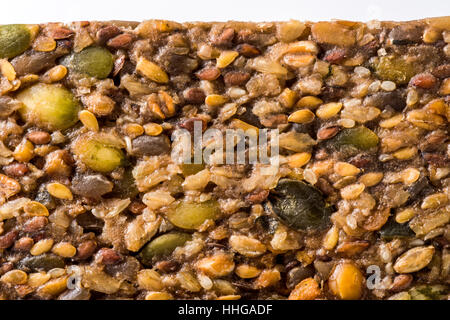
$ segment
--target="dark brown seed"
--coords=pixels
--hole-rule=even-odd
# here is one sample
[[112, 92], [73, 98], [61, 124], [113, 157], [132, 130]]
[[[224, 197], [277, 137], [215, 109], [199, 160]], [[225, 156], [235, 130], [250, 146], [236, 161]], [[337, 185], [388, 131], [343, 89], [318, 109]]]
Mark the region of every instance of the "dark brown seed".
[[411, 79], [409, 83], [412, 87], [413, 86], [425, 89], [429, 89], [435, 86], [437, 82], [435, 77], [432, 74], [428, 73], [422, 73], [416, 75], [412, 78]]
[[322, 148], [317, 150], [314, 157], [318, 160], [322, 160], [326, 159], [329, 155], [326, 150], [327, 149]]
[[250, 77], [250, 73], [246, 72], [236, 71], [232, 71], [227, 73], [223, 76], [224, 78], [224, 82], [226, 86], [239, 86], [244, 84], [248, 81]]
[[317, 138], [323, 140], [329, 139], [333, 137], [339, 132], [340, 128], [337, 126], [332, 126], [328, 127], [322, 128], [317, 132]]
[[29, 140], [35, 144], [46, 144], [50, 142], [51, 141], [51, 137], [50, 134], [44, 131], [32, 131], [27, 134], [28, 141]]
[[328, 181], [324, 178], [319, 178], [315, 186], [326, 195], [329, 195], [333, 193], [334, 191], [334, 189]]
[[343, 60], [346, 56], [347, 54], [347, 50], [340, 48], [336, 48], [326, 52], [324, 57], [323, 60], [324, 60], [331, 63], [338, 63]]
[[68, 28], [64, 27], [54, 27], [56, 28], [52, 28], [47, 31], [48, 36], [49, 36], [56, 40], [66, 39], [70, 37], [74, 34], [74, 32]]
[[286, 279], [286, 284], [289, 289], [293, 289], [298, 283], [307, 278], [314, 276], [314, 268], [310, 265], [306, 267], [301, 266], [292, 268], [287, 274]]
[[201, 122], [202, 131], [206, 130], [207, 124], [205, 120], [200, 118], [191, 118], [186, 120], [185, 120], [179, 124], [180, 127], [185, 129], [192, 133], [194, 132], [195, 124], [197, 122]]
[[84, 260], [87, 259], [93, 255], [96, 249], [97, 245], [97, 243], [93, 240], [88, 240], [79, 244], [77, 248], [77, 254], [76, 258], [80, 260]]
[[114, 62], [114, 66], [112, 75], [113, 77], [117, 76], [122, 69], [125, 63], [126, 57], [125, 55], [120, 55]]
[[129, 205], [128, 209], [134, 214], [137, 215], [141, 214], [146, 207], [146, 205], [141, 202], [135, 201], [134, 201]]
[[408, 288], [412, 282], [413, 278], [413, 276], [409, 274], [402, 274], [395, 277], [393, 282], [390, 288], [391, 291], [397, 292], [402, 291]]
[[237, 46], [237, 50], [239, 53], [241, 55], [248, 58], [252, 58], [257, 56], [261, 54], [261, 51], [256, 47], [252, 45], [245, 43]]
[[133, 40], [133, 36], [131, 34], [125, 33], [120, 35], [119, 35], [111, 39], [107, 42], [107, 45], [113, 48], [118, 49], [127, 49]]
[[114, 184], [101, 174], [97, 174], [95, 175], [78, 175], [72, 179], [72, 189], [74, 193], [83, 196], [96, 199], [100, 198], [103, 195], [112, 191]]
[[234, 29], [230, 28], [227, 28], [223, 30], [221, 34], [217, 36], [212, 39], [212, 44], [216, 45], [217, 46], [221, 46], [228, 47], [232, 45], [233, 39], [235, 35], [235, 33]]
[[370, 244], [368, 241], [364, 240], [357, 240], [359, 241], [345, 242], [341, 244], [337, 247], [336, 252], [339, 253], [343, 254], [348, 257], [349, 257], [353, 256], [362, 252], [368, 248]]
[[114, 250], [109, 248], [103, 248], [99, 250], [98, 255], [98, 261], [103, 264], [108, 265], [115, 264], [119, 262], [120, 262], [121, 258], [119, 254]]
[[132, 141], [132, 152], [137, 156], [142, 156], [146, 155], [149, 156], [153, 156], [165, 154], [170, 151], [170, 140], [166, 135], [162, 134], [158, 136], [149, 136], [145, 135], [137, 138]]
[[128, 211], [129, 209], [133, 214], [138, 215], [142, 213], [147, 206], [141, 202], [137, 201], [133, 201], [128, 207]]
[[29, 251], [32, 247], [34, 243], [34, 241], [32, 238], [28, 237], [22, 237], [15, 242], [14, 246], [14, 250], [21, 251]]
[[13, 230], [0, 237], [0, 249], [6, 249], [13, 245], [13, 244], [15, 240], [18, 235], [18, 231]]
[[270, 115], [260, 119], [261, 124], [266, 127], [269, 128], [277, 128], [278, 125], [287, 124], [288, 122], [288, 116], [284, 114], [278, 114], [274, 115]]
[[250, 203], [251, 204], [257, 204], [262, 202], [268, 197], [269, 193], [269, 191], [267, 190], [256, 190], [249, 194], [245, 197], [246, 202]]
[[367, 168], [370, 164], [375, 162], [373, 158], [363, 155], [356, 155], [356, 156], [350, 159], [349, 162], [351, 164], [359, 168]]
[[432, 164], [438, 167], [445, 167], [450, 165], [450, 163], [448, 159], [445, 155], [438, 153], [423, 153], [422, 156], [424, 160], [428, 163]]
[[26, 222], [23, 228], [23, 231], [26, 232], [33, 232], [38, 231], [44, 228], [48, 223], [48, 219], [46, 217], [40, 216], [36, 216], [38, 217], [34, 217]]
[[16, 177], [20, 177], [24, 175], [28, 172], [28, 166], [22, 163], [13, 163], [9, 165], [3, 167], [3, 170], [6, 175]]
[[184, 97], [188, 103], [196, 104], [200, 104], [204, 103], [206, 96], [203, 90], [199, 88], [189, 88], [184, 91], [183, 94]]
[[427, 135], [419, 145], [419, 149], [422, 151], [433, 151], [440, 148], [444, 142], [448, 139], [448, 134], [444, 131], [437, 130]]
[[440, 78], [446, 78], [450, 77], [450, 64], [444, 64], [446, 65], [441, 65], [432, 70], [432, 74], [437, 77]]
[[0, 275], [2, 275], [13, 269], [14, 265], [12, 262], [6, 262], [2, 264], [0, 268]]
[[219, 69], [215, 67], [207, 67], [197, 72], [196, 75], [200, 80], [205, 80], [212, 81], [217, 79], [220, 75], [221, 74]]
[[157, 269], [165, 273], [168, 273], [173, 272], [177, 270], [179, 266], [177, 262], [175, 261], [159, 261], [161, 262], [157, 262], [155, 266], [156, 268]]
[[111, 25], [112, 26], [107, 26], [102, 28], [98, 31], [96, 35], [98, 40], [98, 43], [102, 45], [104, 44], [110, 39], [120, 34], [121, 32], [119, 28], [115, 26]]

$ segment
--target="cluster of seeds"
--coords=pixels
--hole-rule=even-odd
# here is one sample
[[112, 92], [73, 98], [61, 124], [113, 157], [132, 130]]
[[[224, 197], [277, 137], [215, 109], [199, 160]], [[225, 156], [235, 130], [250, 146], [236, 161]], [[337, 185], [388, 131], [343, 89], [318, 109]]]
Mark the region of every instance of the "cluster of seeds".
[[[222, 299], [448, 299], [450, 279], [450, 147], [449, 142], [450, 98], [450, 18], [444, 17], [402, 23], [378, 22], [363, 23], [344, 21], [305, 23], [294, 20], [274, 23], [177, 23], [168, 21], [51, 23], [38, 25], [0, 25], [0, 299]], [[197, 122], [204, 131], [212, 127], [225, 135], [226, 129], [258, 130], [266, 128], [279, 130], [278, 168], [263, 163], [222, 164], [220, 152], [213, 152], [203, 163], [179, 164], [177, 154], [188, 147], [175, 133], [178, 128], [193, 132]], [[370, 285], [367, 272], [378, 270], [377, 286]], [[203, 147], [215, 150], [216, 139], [203, 140]]]

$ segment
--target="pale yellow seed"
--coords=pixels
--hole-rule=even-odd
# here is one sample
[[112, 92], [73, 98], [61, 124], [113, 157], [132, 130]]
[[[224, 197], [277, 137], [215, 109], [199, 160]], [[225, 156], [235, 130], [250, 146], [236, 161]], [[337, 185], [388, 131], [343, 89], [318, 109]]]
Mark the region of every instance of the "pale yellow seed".
[[50, 280], [38, 289], [37, 293], [41, 296], [46, 297], [52, 297], [57, 295], [63, 292], [67, 287], [67, 277], [61, 277], [59, 278]]
[[314, 261], [315, 257], [314, 255], [310, 253], [305, 250], [301, 250], [303, 251], [297, 251], [295, 255], [296, 259], [300, 262], [301, 262], [303, 266], [306, 266], [310, 264]]
[[232, 300], [238, 300], [242, 297], [239, 295], [225, 295], [223, 296], [219, 296], [219, 297], [215, 299], [218, 300], [223, 300], [227, 301]]
[[150, 292], [145, 296], [145, 300], [173, 300], [173, 296], [169, 293], [165, 292]]
[[337, 244], [339, 239], [339, 231], [338, 229], [334, 224], [333, 227], [329, 230], [325, 236], [323, 241], [323, 245], [324, 249], [329, 250], [333, 250]]
[[241, 129], [246, 133], [250, 135], [257, 135], [259, 132], [258, 128], [243, 121], [239, 119], [233, 119], [231, 122], [231, 127], [235, 129]]
[[54, 197], [60, 199], [69, 200], [73, 200], [73, 195], [69, 188], [64, 185], [60, 183], [54, 182], [56, 183], [49, 183], [46, 188], [49, 193]]
[[82, 110], [79, 114], [79, 119], [87, 129], [91, 131], [98, 132], [99, 130], [99, 126], [98, 121], [94, 114], [91, 112], [87, 110]]
[[445, 116], [446, 114], [448, 109], [448, 105], [445, 103], [443, 99], [437, 99], [430, 101], [423, 109], [431, 112], [432, 113], [441, 115]]
[[303, 153], [298, 153], [291, 155], [287, 158], [288, 162], [288, 165], [292, 168], [299, 168], [303, 166], [309, 162], [311, 158], [311, 153], [305, 152], [301, 152]]
[[427, 28], [424, 32], [422, 37], [424, 42], [427, 43], [433, 43], [437, 41], [441, 36], [441, 31], [437, 29], [433, 28]]
[[37, 273], [33, 273], [29, 274], [28, 280], [27, 283], [30, 287], [36, 288], [42, 285], [51, 279], [50, 275], [44, 272], [39, 272]]
[[359, 181], [359, 182], [363, 183], [366, 187], [371, 187], [377, 185], [383, 178], [383, 173], [379, 172], [370, 172], [360, 176]]
[[379, 126], [383, 128], [392, 128], [399, 124], [403, 119], [403, 115], [401, 113], [390, 118], [380, 121]]
[[450, 95], [450, 78], [447, 78], [442, 81], [442, 84], [439, 90], [439, 94], [444, 95]]
[[52, 252], [55, 253], [55, 254], [65, 258], [70, 258], [74, 256], [75, 256], [76, 252], [77, 251], [75, 247], [69, 243], [65, 242], [60, 242], [62, 243], [55, 244], [52, 249]]
[[29, 84], [33, 83], [37, 81], [39, 81], [39, 76], [35, 74], [28, 74], [20, 78], [22, 84]]
[[311, 41], [298, 41], [294, 42], [290, 42], [287, 51], [289, 53], [308, 53], [316, 55], [319, 51], [318, 45], [315, 42]]
[[288, 117], [288, 121], [291, 122], [303, 124], [312, 122], [314, 120], [315, 116], [313, 112], [312, 112], [308, 109], [303, 109], [294, 112]]
[[356, 184], [352, 184], [345, 187], [340, 190], [341, 196], [343, 199], [348, 200], [353, 200], [358, 198], [360, 194], [364, 191], [365, 187], [365, 185], [361, 183], [354, 183]]
[[440, 126], [444, 124], [444, 120], [441, 116], [431, 113], [425, 109], [418, 109], [409, 111], [406, 118], [408, 122], [412, 123], [414, 126], [428, 130], [435, 130]]
[[324, 104], [319, 107], [316, 112], [317, 117], [321, 119], [329, 119], [333, 117], [338, 114], [342, 107], [342, 103], [331, 102], [331, 103]]
[[421, 209], [435, 209], [442, 206], [446, 205], [448, 201], [448, 196], [444, 193], [437, 193], [430, 195], [425, 198], [424, 199], [421, 205]]
[[61, 277], [61, 276], [65, 275], [66, 271], [64, 268], [54, 268], [50, 270], [49, 269], [48, 274], [52, 279]]
[[314, 109], [316, 108], [324, 102], [319, 98], [314, 96], [304, 96], [306, 97], [302, 97], [297, 103], [296, 106], [299, 108], [307, 108]]
[[140, 125], [136, 123], [129, 123], [124, 126], [124, 130], [127, 136], [131, 137], [132, 139], [142, 135], [143, 133], [144, 135], [144, 128]]
[[163, 70], [156, 64], [150, 61], [143, 57], [140, 57], [137, 62], [136, 69], [138, 71], [151, 80], [158, 83], [167, 83], [169, 80], [167, 73]]
[[315, 185], [317, 182], [318, 178], [316, 174], [313, 170], [309, 169], [305, 169], [303, 173], [304, 180], [313, 185]]
[[161, 276], [160, 275], [157, 271], [149, 269], [144, 269], [139, 271], [137, 277], [137, 281], [140, 287], [141, 288], [145, 290], [154, 291], [158, 291], [164, 288], [164, 286], [161, 280]]
[[163, 127], [160, 125], [156, 123], [148, 123], [143, 126], [143, 127], [146, 134], [150, 136], [158, 136], [163, 131]]
[[239, 53], [236, 51], [226, 50], [228, 51], [222, 51], [217, 59], [217, 60], [216, 64], [217, 68], [224, 68], [228, 66], [230, 64], [238, 57]]
[[417, 181], [420, 175], [420, 171], [414, 168], [408, 168], [400, 172], [400, 177], [404, 184], [409, 185]]
[[33, 45], [33, 49], [37, 51], [44, 52], [48, 52], [53, 51], [56, 47], [56, 42], [53, 38], [49, 37], [39, 37], [34, 41]]
[[354, 176], [360, 173], [361, 170], [355, 166], [349, 163], [343, 162], [336, 162], [334, 166], [334, 171], [341, 176]]
[[345, 128], [353, 128], [355, 125], [356, 124], [354, 120], [352, 119], [340, 119], [337, 121], [338, 125], [339, 125]]
[[236, 275], [243, 279], [248, 279], [257, 277], [261, 272], [261, 270], [256, 267], [247, 264], [243, 264], [238, 266], [237, 266], [235, 270]]
[[47, 208], [42, 204], [36, 201], [31, 201], [26, 204], [23, 209], [26, 214], [30, 216], [48, 216], [49, 214], [49, 212]]
[[418, 150], [417, 149], [416, 147], [407, 147], [399, 150], [394, 153], [393, 154], [394, 157], [399, 160], [407, 160], [412, 158], [417, 155]]
[[285, 107], [288, 108], [292, 108], [297, 98], [297, 93], [294, 91], [288, 88], [285, 88], [281, 94], [278, 97], [279, 102]]
[[210, 94], [212, 95], [208, 95], [205, 99], [205, 103], [209, 106], [213, 107], [217, 107], [222, 105], [226, 103], [228, 101], [227, 97], [221, 95], [215, 94]]
[[57, 65], [46, 72], [44, 76], [44, 79], [48, 80], [50, 82], [56, 82], [62, 80], [67, 74], [67, 69], [65, 66], [61, 65]]
[[0, 279], [0, 281], [6, 283], [14, 285], [18, 285], [23, 284], [27, 282], [28, 275], [24, 271], [15, 269], [16, 270], [11, 270], [4, 274]]
[[33, 158], [34, 154], [34, 147], [32, 143], [26, 139], [25, 139], [18, 145], [17, 145], [13, 153], [13, 156], [16, 161], [23, 162], [28, 162]]
[[13, 81], [16, 77], [16, 73], [13, 66], [11, 64], [8, 60], [4, 59], [0, 59], [0, 70], [2, 75], [5, 76], [8, 81]]
[[53, 239], [43, 239], [41, 240], [40, 240], [36, 243], [33, 246], [30, 250], [30, 253], [34, 256], [36, 256], [47, 252], [50, 251], [53, 245], [54, 241]]
[[406, 222], [412, 219], [417, 213], [413, 208], [406, 208], [396, 213], [396, 214], [395, 218], [396, 222], [401, 224]]

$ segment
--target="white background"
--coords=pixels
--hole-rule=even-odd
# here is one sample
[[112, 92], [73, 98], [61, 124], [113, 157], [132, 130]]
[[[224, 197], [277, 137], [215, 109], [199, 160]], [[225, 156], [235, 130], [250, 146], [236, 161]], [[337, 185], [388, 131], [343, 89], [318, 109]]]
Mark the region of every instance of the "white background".
[[365, 21], [374, 19], [391, 20], [409, 20], [427, 17], [450, 15], [450, 0], [321, 0], [194, 0], [187, 0], [183, 1], [175, 0], [95, 0], [0, 0], [2, 4], [0, 12], [0, 24], [15, 23], [33, 23], [55, 21], [67, 22], [81, 20], [132, 20], [137, 21], [154, 18], [165, 19], [180, 21], [219, 21], [234, 20], [257, 21], [271, 21], [292, 19], [316, 21], [336, 18], [343, 19]]

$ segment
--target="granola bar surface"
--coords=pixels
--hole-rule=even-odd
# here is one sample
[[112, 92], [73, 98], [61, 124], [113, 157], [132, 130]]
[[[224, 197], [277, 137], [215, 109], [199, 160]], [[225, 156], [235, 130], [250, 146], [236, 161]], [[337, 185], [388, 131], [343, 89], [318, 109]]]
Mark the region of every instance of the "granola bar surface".
[[[0, 299], [7, 299], [367, 299], [449, 299], [450, 276], [450, 149], [449, 145], [450, 91], [450, 17], [407, 22], [275, 22], [177, 23], [168, 21], [47, 23], [39, 25], [2, 25], [0, 34]], [[197, 164], [180, 163], [175, 155], [189, 147], [174, 132], [181, 129], [192, 133], [197, 123], [203, 131], [215, 129], [224, 136], [227, 129], [278, 132], [278, 154], [268, 154], [279, 161], [278, 167], [263, 162], [223, 163], [219, 152]], [[203, 140], [203, 147], [214, 145], [218, 139]]]

